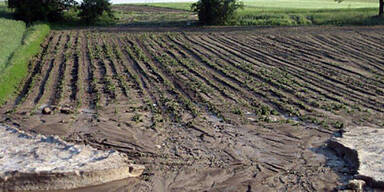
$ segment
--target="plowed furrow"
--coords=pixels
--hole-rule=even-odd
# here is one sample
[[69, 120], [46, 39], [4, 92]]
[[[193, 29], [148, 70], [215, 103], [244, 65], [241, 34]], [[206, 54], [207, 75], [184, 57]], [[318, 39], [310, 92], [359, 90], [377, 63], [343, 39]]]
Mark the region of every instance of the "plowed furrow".
[[158, 47], [154, 47], [153, 42], [143, 42], [136, 38], [136, 42], [144, 53], [151, 60], [146, 62], [148, 66], [154, 74], [160, 81], [160, 83], [164, 85], [164, 89], [171, 95], [174, 95], [177, 102], [188, 110], [195, 116], [197, 115], [196, 107], [193, 104], [191, 95], [184, 91], [182, 81], [177, 78], [173, 78], [175, 74], [175, 70], [174, 72], [169, 65], [171, 63], [163, 62], [163, 64], [159, 58], [162, 52], [158, 50]]
[[[161, 62], [169, 63], [172, 65], [167, 64], [167, 69], [165, 69], [170, 76], [174, 76], [174, 80], [175, 80], [178, 86], [186, 92], [190, 93], [189, 95], [191, 99], [195, 97], [194, 102], [200, 102], [202, 105], [207, 107], [207, 110], [216, 115], [221, 116], [222, 111], [216, 108], [214, 103], [221, 104], [225, 101], [220, 97], [216, 98], [209, 94], [209, 95], [204, 94], [204, 96], [201, 95], [202, 91], [198, 89], [196, 85], [200, 85], [198, 80], [194, 77], [193, 77], [188, 74], [178, 72], [179, 69], [177, 68], [173, 71], [172, 67], [173, 68], [180, 66], [183, 70], [186, 63], [180, 64], [183, 63], [170, 55], [176, 56], [171, 53], [170, 49], [163, 41], [153, 39], [154, 43], [153, 44], [158, 46], [158, 49], [163, 49], [166, 54], [157, 55], [157, 59]], [[190, 110], [195, 114], [193, 107], [189, 106]], [[181, 81], [186, 78], [192, 81]], [[206, 99], [207, 96], [213, 100]]]
[[[279, 45], [283, 46], [288, 44], [294, 46], [298, 52], [302, 52], [306, 55], [313, 55], [317, 57], [326, 57], [337, 62], [329, 62], [322, 66], [326, 68], [330, 71], [335, 70], [334, 75], [337, 70], [337, 75], [343, 74], [343, 78], [347, 78], [347, 82], [353, 77], [353, 81], [363, 82], [365, 87], [364, 87], [366, 91], [371, 90], [375, 90], [375, 93], [379, 93], [383, 92], [381, 88], [384, 88], [384, 84], [375, 78], [371, 78], [371, 74], [360, 70], [354, 67], [352, 67], [352, 63], [347, 62], [343, 59], [342, 55], [335, 53], [334, 49], [330, 50], [324, 47], [322, 48], [315, 47], [313, 43], [308, 45], [306, 43], [311, 41], [307, 38], [303, 40], [298, 38], [291, 39], [293, 38], [279, 37], [281, 38], [276, 38], [270, 39], [280, 43]], [[345, 63], [341, 65], [334, 64], [338, 62]], [[353, 83], [357, 86], [362, 86], [355, 83]], [[286, 47], [288, 50], [289, 48], [287, 45]]]
[[[279, 46], [279, 50], [283, 50], [290, 53], [293, 57], [298, 56], [302, 56], [295, 58], [297, 62], [304, 60], [309, 63], [311, 63], [311, 67], [316, 68], [319, 72], [324, 71], [324, 73], [334, 77], [338, 80], [344, 82], [347, 87], [351, 89], [368, 95], [375, 96], [378, 90], [376, 86], [372, 86], [364, 84], [362, 85], [361, 79], [364, 77], [361, 74], [353, 72], [344, 68], [333, 65], [328, 61], [324, 61], [324, 57], [316, 54], [318, 50], [304, 51], [300, 49], [296, 44], [295, 49], [287, 45], [293, 45], [289, 44], [290, 38], [279, 39], [281, 38], [275, 40], [280, 43], [274, 46]], [[352, 81], [356, 84], [351, 84]], [[358, 77], [354, 76], [358, 74]], [[357, 83], [360, 87], [356, 85]]]
[[119, 89], [120, 90], [116, 90], [116, 96], [114, 97], [119, 97], [122, 95], [126, 97], [128, 96], [127, 91], [127, 86], [124, 85], [124, 81], [126, 81], [122, 78], [120, 68], [116, 67], [117, 62], [109, 41], [108, 43], [104, 38], [103, 40], [103, 44], [104, 52], [105, 56], [110, 68], [110, 70], [112, 73], [112, 78]]
[[[339, 45], [332, 42], [325, 37], [318, 35], [316, 36], [312, 36], [312, 41], [313, 41], [324, 46], [326, 46], [330, 48], [332, 51], [332, 49], [338, 53], [345, 56], [350, 60], [359, 61], [364, 61], [362, 62], [367, 63], [378, 62], [369, 58], [366, 58], [360, 53], [350, 49], [351, 48], [344, 47], [340, 47]], [[375, 68], [375, 66], [367, 65], [365, 65], [359, 62], [353, 62], [356, 64], [363, 70], [367, 71], [369, 73], [373, 73], [377, 72], [371, 67]]]
[[[252, 57], [262, 62], [268, 62], [275, 65], [283, 70], [290, 71], [288, 70], [295, 69], [290, 74], [297, 77], [301, 79], [305, 78], [304, 82], [308, 82], [309, 77], [311, 80], [313, 85], [319, 85], [319, 88], [324, 88], [322, 84], [327, 84], [327, 87], [335, 87], [341, 83], [343, 83], [334, 79], [330, 79], [325, 75], [309, 69], [304, 69], [300, 66], [294, 63], [284, 59], [278, 56], [274, 56], [263, 50], [252, 50], [252, 48], [247, 45], [236, 41], [238, 40], [228, 38], [226, 39], [222, 39], [222, 41], [230, 41], [228, 46], [237, 47], [242, 50], [245, 48], [252, 52], [252, 53], [256, 55], [249, 54], [248, 56]], [[354, 92], [354, 93], [359, 95], [352, 95], [351, 90], [343, 88], [344, 87], [337, 86], [337, 91], [331, 91], [334, 94], [340, 96], [346, 95], [350, 96], [349, 99], [356, 99], [354, 101], [358, 102], [363, 96], [358, 93]], [[305, 74], [300, 76], [297, 75], [299, 71]], [[380, 108], [373, 107], [369, 107], [376, 110]], [[291, 69], [285, 67], [287, 64]], [[319, 84], [314, 84], [315, 81]], [[370, 104], [374, 104], [371, 101]], [[329, 89], [325, 90], [330, 91]], [[248, 53], [243, 53], [246, 54]]]
[[[254, 50], [250, 47], [246, 47], [248, 46], [246, 44], [242, 44], [239, 48], [243, 52], [251, 58], [256, 60], [257, 62], [261, 62], [270, 63], [270, 65], [279, 67], [282, 70], [287, 72], [298, 79], [302, 80], [301, 84], [303, 84], [310, 83], [313, 87], [313, 85], [319, 87], [314, 89], [308, 86], [304, 86], [308, 89], [311, 90], [316, 90], [317, 93], [321, 93], [324, 97], [333, 98], [333, 100], [341, 102], [342, 100], [336, 97], [340, 97], [344, 96], [334, 90], [322, 85], [324, 81], [319, 81], [318, 77], [314, 76], [314, 77], [308, 75], [305, 70], [299, 69], [286, 68], [284, 62], [279, 59], [272, 58], [268, 56], [270, 54], [265, 52], [260, 49], [258, 51]], [[247, 48], [250, 53], [247, 53], [243, 48]], [[330, 95], [329, 96], [329, 92], [335, 95], [337, 96], [335, 97]], [[323, 91], [318, 89], [318, 88], [323, 89]], [[227, 45], [230, 46], [234, 46], [232, 45]], [[230, 38], [226, 39], [227, 40]], [[275, 64], [280, 64], [278, 65]], [[331, 87], [333, 86], [332, 84]]]
[[103, 107], [109, 105], [113, 99], [113, 94], [114, 94], [110, 88], [109, 89], [110, 84], [109, 77], [106, 75], [111, 74], [107, 70], [107, 64], [103, 62], [104, 57], [103, 55], [103, 51], [101, 45], [101, 40], [98, 34], [92, 34], [91, 38], [92, 50], [94, 53], [93, 62], [95, 66], [95, 70], [94, 77], [96, 82], [96, 86], [98, 91], [99, 103], [98, 107]]
[[120, 61], [121, 66], [127, 80], [131, 81], [134, 85], [134, 88], [138, 89], [139, 91], [140, 96], [142, 97], [146, 94], [141, 81], [137, 74], [135, 72], [133, 66], [133, 62], [131, 58], [126, 54], [125, 53], [124, 48], [125, 50], [125, 46], [119, 37], [114, 43], [114, 47], [115, 51], [117, 57]]
[[[231, 93], [228, 93], [228, 91], [224, 90], [224, 87], [218, 84], [212, 82], [209, 78], [206, 73], [201, 73], [201, 69], [199, 64], [194, 62], [187, 56], [183, 50], [177, 49], [173, 49], [176, 45], [167, 38], [158, 37], [158, 39], [152, 39], [160, 48], [169, 56], [169, 60], [171, 60], [173, 64], [179, 65], [188, 72], [183, 72], [183, 75], [193, 79], [192, 81], [196, 84], [190, 87], [200, 86], [201, 90], [195, 92], [201, 92], [213, 99], [219, 99], [220, 102], [224, 101], [224, 98], [234, 100]], [[221, 93], [217, 95], [214, 91]], [[188, 83], [186, 80], [184, 83]]]
[[69, 100], [73, 103], [76, 101], [79, 101], [79, 103], [75, 105], [80, 107], [81, 103], [79, 100], [81, 100], [78, 93], [80, 92], [81, 88], [80, 82], [85, 82], [83, 81], [79, 81], [80, 79], [83, 80], [81, 76], [82, 76], [81, 71], [83, 63], [81, 63], [80, 58], [81, 60], [80, 45], [82, 39], [79, 32], [77, 32], [76, 35], [76, 39], [75, 44], [73, 49], [74, 49], [73, 57], [74, 57], [73, 63], [73, 67], [71, 71], [70, 90], [71, 92], [69, 96]]
[[91, 46], [92, 46], [90, 42], [91, 42], [90, 38], [91, 38], [89, 34], [86, 34], [85, 41], [85, 47], [86, 53], [82, 55], [84, 55], [84, 59], [85, 63], [87, 63], [88, 84], [89, 86], [87, 90], [90, 96], [89, 101], [88, 109], [94, 109], [98, 110], [101, 105], [100, 103], [101, 95], [100, 91], [97, 85], [96, 72], [97, 74], [95, 63], [94, 53]]
[[119, 37], [119, 44], [121, 44], [123, 49], [123, 53], [125, 57], [129, 61], [129, 69], [127, 68], [130, 75], [134, 78], [136, 82], [138, 87], [141, 89], [143, 96], [145, 100], [151, 100], [150, 105], [156, 104], [159, 105], [158, 99], [156, 97], [152, 92], [153, 91], [150, 87], [148, 76], [146, 72], [143, 68], [141, 64], [138, 62], [141, 62], [137, 60], [135, 55], [131, 49], [131, 44], [129, 44], [127, 38], [121, 39], [123, 38]]
[[338, 38], [336, 38], [332, 36], [324, 36], [326, 37], [322, 38], [327, 40], [327, 42], [331, 43], [334, 45], [338, 45], [344, 49], [351, 54], [358, 56], [365, 59], [369, 61], [370, 66], [374, 67], [377, 71], [372, 71], [380, 74], [384, 74], [384, 69], [383, 65], [384, 63], [380, 57], [380, 54], [376, 54], [371, 50], [369, 50], [367, 46], [363, 46], [365, 47], [363, 49], [362, 46], [361, 42], [357, 43], [356, 39], [352, 40], [348, 40], [342, 41]]
[[59, 70], [62, 66], [64, 56], [64, 52], [63, 50], [65, 46], [69, 39], [68, 35], [64, 33], [65, 34], [62, 34], [63, 38], [61, 38], [60, 44], [56, 47], [54, 52], [56, 53], [52, 58], [52, 59], [43, 80], [40, 85], [39, 89], [39, 93], [37, 97], [34, 99], [34, 103], [37, 104], [43, 104], [50, 105], [51, 103], [51, 99], [55, 94], [55, 87], [58, 79], [57, 77], [59, 74]]
[[[280, 105], [282, 104], [277, 103], [273, 100], [269, 100], [266, 96], [266, 93], [260, 90], [254, 89], [244, 82], [240, 81], [238, 77], [234, 77], [233, 75], [228, 74], [224, 71], [211, 62], [204, 56], [202, 54], [197, 48], [184, 46], [187, 44], [185, 39], [170, 38], [175, 44], [185, 51], [189, 58], [191, 58], [197, 62], [195, 63], [203, 63], [204, 69], [201, 71], [209, 72], [212, 76], [212, 81], [215, 81], [223, 85], [231, 88], [233, 92], [236, 92], [243, 95], [252, 95], [258, 98], [253, 100], [258, 102], [255, 103], [256, 106], [261, 104], [263, 105], [267, 105], [278, 110], [285, 112], [285, 108]], [[243, 89], [239, 87], [245, 86]]]
[[[346, 84], [336, 79], [332, 78], [331, 78], [327, 75], [321, 73], [314, 70], [313, 67], [303, 67], [306, 66], [296, 64], [296, 63], [280, 57], [279, 55], [285, 55], [279, 52], [278, 54], [272, 55], [262, 50], [258, 50], [261, 51], [262, 51], [264, 55], [269, 55], [271, 59], [280, 63], [283, 64], [283, 63], [288, 64], [293, 67], [302, 71], [309, 72], [314, 75], [315, 78], [319, 78], [319, 75], [323, 80], [327, 81], [334, 86], [335, 86], [335, 82], [338, 86], [339, 85], [343, 86], [338, 88], [343, 89], [346, 91], [348, 90], [344, 88], [341, 87], [346, 87]], [[222, 43], [223, 42], [227, 42], [231, 40], [233, 44], [234, 42], [239, 43], [240, 48], [244, 48], [249, 46], [235, 41], [238, 39], [228, 38], [226, 39], [220, 39]], [[250, 49], [249, 47], [248, 49], [252, 51], [251, 47]], [[361, 95], [356, 95], [359, 96], [363, 96]], [[355, 94], [359, 94], [358, 92]]]
[[[301, 104], [296, 103], [296, 101], [291, 99], [290, 97], [297, 97], [291, 93], [294, 93], [295, 91], [286, 86], [284, 87], [279, 85], [275, 82], [271, 80], [267, 80], [265, 77], [264, 79], [258, 74], [254, 73], [250, 70], [245, 71], [241, 69], [241, 66], [235, 64], [235, 63], [226, 61], [228, 62], [221, 62], [220, 67], [224, 70], [230, 71], [233, 75], [233, 77], [239, 77], [238, 81], [243, 83], [241, 83], [242, 87], [246, 87], [251, 90], [255, 90], [256, 88], [251, 85], [253, 84], [247, 83], [245, 79], [241, 79], [240, 77], [244, 77], [251, 74], [254, 77], [258, 77], [256, 81], [263, 82], [261, 83], [266, 85], [268, 84], [272, 86], [270, 87], [264, 87], [273, 93], [270, 95], [274, 95], [279, 97], [277, 99], [287, 100], [289, 104], [294, 105], [302, 109], [307, 110], [308, 106], [305, 106]], [[214, 49], [211, 45], [205, 44], [196, 39], [189, 39], [189, 40], [201, 45], [202, 46], [198, 49], [205, 50], [203, 53], [207, 54], [207, 57], [211, 58], [222, 57], [218, 54], [211, 51]], [[206, 41], [211, 43], [218, 47], [223, 47], [223, 46], [214, 42], [209, 39], [202, 38]], [[285, 93], [277, 91], [274, 90], [277, 89], [281, 89], [285, 91]], [[208, 55], [209, 51], [213, 53], [213, 55]], [[218, 63], [218, 60], [215, 61]], [[232, 65], [227, 65], [227, 64], [231, 64]], [[291, 96], [287, 96], [287, 94], [289, 95]], [[241, 70], [238, 69], [240, 68]]]
[[[225, 65], [223, 67], [230, 71], [235, 72], [236, 72], [235, 75], [241, 77], [245, 77], [249, 76], [253, 78], [257, 82], [262, 82], [262, 83], [270, 85], [274, 89], [279, 89], [283, 91], [285, 93], [280, 93], [280, 97], [286, 98], [291, 97], [293, 97], [299, 100], [295, 94], [296, 91], [289, 84], [285, 84], [284, 86], [279, 83], [278, 80], [272, 80], [273, 76], [267, 77], [265, 73], [256, 73], [253, 68], [248, 68], [244, 67], [244, 64], [238, 64], [235, 60], [235, 62], [229, 60], [221, 56], [223, 54], [220, 52], [214, 47], [218, 47], [222, 50], [224, 49], [223, 46], [218, 43], [215, 42], [210, 39], [206, 38], [202, 38], [205, 42], [209, 42], [209, 44], [204, 42], [197, 39], [193, 39], [194, 42], [199, 43], [205, 50], [206, 48], [206, 52], [211, 52], [214, 54], [212, 58], [218, 57], [226, 61], [221, 64]], [[295, 101], [291, 101], [292, 104], [297, 105]], [[227, 64], [232, 64], [229, 66], [225, 64]], [[247, 81], [244, 78], [243, 81]], [[300, 108], [303, 106], [299, 106]], [[290, 96], [285, 96], [288, 95]]]
[[[261, 43], [265, 44], [267, 43], [271, 46], [278, 46], [278, 48], [283, 48], [287, 51], [288, 50], [292, 50], [292, 52], [299, 53], [303, 56], [310, 56], [310, 58], [315, 59], [319, 61], [328, 66], [330, 70], [332, 69], [337, 70], [337, 72], [347, 76], [353, 75], [357, 77], [363, 77], [365, 76], [361, 73], [351, 70], [343, 66], [333, 64], [333, 62], [337, 63], [341, 62], [342, 63], [347, 62], [341, 58], [333, 52], [328, 50], [315, 47], [313, 44], [305, 44], [310, 40], [301, 40], [304, 38], [290, 37], [280, 37], [278, 38], [269, 38], [268, 41], [273, 41], [274, 43], [264, 41]], [[331, 60], [331, 62], [328, 61]]]
[[71, 85], [70, 80], [72, 67], [73, 67], [74, 60], [73, 55], [73, 47], [75, 39], [70, 32], [69, 34], [67, 34], [68, 41], [66, 43], [64, 47], [63, 53], [64, 53], [63, 59], [59, 67], [59, 70], [54, 92], [52, 96], [51, 97], [51, 102], [50, 100], [51, 105], [60, 105], [62, 100], [68, 99], [69, 97], [68, 93], [70, 93]]
[[14, 103], [14, 108], [16, 108], [26, 100], [29, 95], [30, 95], [35, 84], [37, 80], [40, 76], [42, 72], [43, 65], [45, 65], [47, 61], [48, 57], [48, 53], [55, 47], [58, 41], [58, 35], [53, 34], [55, 33], [50, 33], [49, 38], [45, 41], [43, 45], [43, 49], [41, 53], [36, 61], [34, 61], [33, 69], [25, 82], [23, 87], [21, 91], [17, 97]]

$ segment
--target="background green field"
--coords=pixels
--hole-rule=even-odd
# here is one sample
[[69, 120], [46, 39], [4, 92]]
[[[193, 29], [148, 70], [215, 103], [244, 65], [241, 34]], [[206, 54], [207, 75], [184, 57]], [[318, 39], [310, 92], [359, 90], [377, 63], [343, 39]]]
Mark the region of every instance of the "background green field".
[[[339, 3], [333, 0], [244, 0], [245, 8], [238, 11], [238, 18], [235, 24], [238, 25], [283, 25], [287, 26], [294, 25], [370, 25], [383, 24], [382, 19], [373, 17], [378, 13], [378, 2], [374, 0], [346, 0]], [[189, 10], [192, 3], [159, 3], [143, 4], [150, 6], [164, 7], [187, 10]]]
[[[288, 9], [286, 8], [293, 9], [346, 9], [367, 8], [378, 8], [378, 1], [374, 0], [345, 0], [341, 2], [337, 2], [333, 0], [245, 0], [244, 2], [246, 9], [261, 8], [281, 8]], [[147, 3], [143, 5], [174, 8], [179, 9], [190, 10], [190, 5], [191, 7], [192, 2], [174, 3]]]

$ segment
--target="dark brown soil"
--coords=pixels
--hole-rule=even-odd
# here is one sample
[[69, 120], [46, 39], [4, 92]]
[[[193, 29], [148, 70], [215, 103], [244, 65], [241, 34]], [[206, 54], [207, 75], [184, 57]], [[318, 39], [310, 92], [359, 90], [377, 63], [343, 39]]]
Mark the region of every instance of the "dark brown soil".
[[[190, 28], [182, 32], [182, 28], [97, 28], [89, 30], [53, 31], [43, 45], [44, 51], [32, 61], [30, 75], [26, 80], [17, 99], [9, 101], [2, 109], [4, 123], [17, 125], [22, 129], [47, 134], [59, 135], [68, 141], [81, 142], [100, 148], [112, 148], [128, 154], [129, 158], [148, 167], [142, 177], [79, 190], [84, 191], [292, 191], [330, 191], [344, 184], [353, 174], [353, 170], [324, 146], [331, 136], [340, 132], [343, 127], [353, 125], [383, 125], [384, 98], [383, 27], [359, 27], [247, 28]], [[42, 110], [46, 105], [53, 110], [53, 114], [43, 115]], [[180, 32], [163, 33], [173, 29]]]

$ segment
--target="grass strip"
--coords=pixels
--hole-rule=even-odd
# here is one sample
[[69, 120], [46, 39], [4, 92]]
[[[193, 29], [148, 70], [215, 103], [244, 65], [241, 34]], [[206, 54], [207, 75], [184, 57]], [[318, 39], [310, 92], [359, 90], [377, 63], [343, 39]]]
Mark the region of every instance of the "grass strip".
[[49, 26], [45, 24], [37, 24], [28, 28], [24, 34], [23, 40], [21, 46], [14, 52], [12, 56], [9, 60], [6, 67], [0, 75], [0, 105], [5, 104], [6, 100], [15, 95], [18, 90], [21, 83], [28, 73], [28, 68], [30, 59], [41, 51], [41, 47], [40, 45], [48, 34], [50, 30]]

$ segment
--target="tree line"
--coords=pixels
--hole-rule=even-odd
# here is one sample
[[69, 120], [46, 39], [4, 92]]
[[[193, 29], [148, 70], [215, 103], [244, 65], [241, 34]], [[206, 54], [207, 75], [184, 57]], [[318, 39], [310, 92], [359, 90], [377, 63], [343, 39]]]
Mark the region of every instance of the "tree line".
[[27, 23], [31, 23], [35, 21], [47, 21], [51, 22], [60, 21], [63, 17], [64, 12], [71, 9], [75, 9], [79, 11], [78, 16], [85, 22], [89, 24], [94, 22], [101, 16], [105, 13], [112, 18], [113, 16], [111, 8], [111, 3], [107, 0], [84, 0], [80, 3], [74, 0], [8, 0], [8, 7], [14, 9], [14, 15], [16, 19], [22, 20]]

